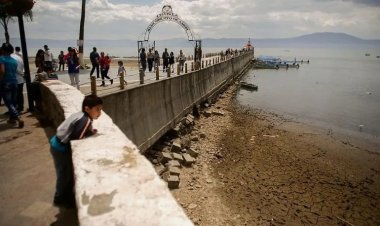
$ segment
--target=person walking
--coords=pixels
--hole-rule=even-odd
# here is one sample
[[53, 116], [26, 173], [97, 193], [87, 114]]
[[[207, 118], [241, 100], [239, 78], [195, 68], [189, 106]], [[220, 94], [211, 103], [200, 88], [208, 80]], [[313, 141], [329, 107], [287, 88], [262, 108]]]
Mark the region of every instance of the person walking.
[[13, 124], [18, 123], [18, 128], [24, 128], [24, 122], [21, 118], [17, 110], [17, 104], [16, 100], [17, 90], [17, 81], [16, 74], [18, 65], [16, 60], [10, 56], [14, 50], [13, 46], [9, 43], [4, 43], [1, 47], [3, 54], [0, 58], [0, 94], [4, 101], [4, 103], [8, 109], [9, 113], [9, 119], [6, 123]]
[[70, 78], [71, 84], [71, 85], [75, 87], [79, 90], [80, 89], [79, 80], [79, 68], [80, 64], [79, 63], [79, 59], [75, 50], [73, 49], [71, 49], [67, 58], [68, 72]]
[[99, 61], [101, 72], [102, 84], [99, 86], [105, 86], [105, 78], [109, 79], [112, 86], [113, 82], [113, 79], [110, 79], [109, 75], [108, 77], [108, 73], [110, 66], [111, 60], [108, 55], [105, 56], [104, 52], [101, 52]]
[[154, 54], [153, 54], [151, 49], [149, 49], [149, 51], [147, 55], [148, 64], [148, 68], [149, 72], [152, 72], [153, 65], [154, 59]]
[[90, 59], [92, 66], [91, 73], [90, 71], [90, 75], [91, 77], [95, 70], [96, 68], [97, 78], [99, 78], [99, 61], [100, 57], [97, 51], [97, 48], [95, 47], [93, 47], [93, 51], [90, 54]]
[[18, 112], [22, 112], [24, 109], [24, 102], [23, 87], [25, 82], [24, 75], [24, 63], [22, 57], [16, 52], [15, 52], [11, 54], [11, 57], [15, 59], [17, 62], [16, 79], [17, 77], [17, 93], [16, 97], [17, 101], [17, 108]]
[[62, 51], [60, 51], [60, 54], [58, 56], [59, 63], [59, 67], [58, 71], [61, 71], [61, 67], [63, 72], [64, 71], [65, 63], [64, 56], [64, 52]]
[[168, 67], [169, 63], [169, 53], [167, 52], [167, 48], [165, 48], [165, 50], [162, 55], [163, 63], [163, 72], [165, 72]]

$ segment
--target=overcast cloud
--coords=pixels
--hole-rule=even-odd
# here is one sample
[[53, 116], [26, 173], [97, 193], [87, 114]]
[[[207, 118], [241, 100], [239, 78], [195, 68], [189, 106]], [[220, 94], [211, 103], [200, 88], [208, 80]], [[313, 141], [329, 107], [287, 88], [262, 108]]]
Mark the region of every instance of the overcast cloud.
[[[266, 0], [168, 0], [161, 1], [155, 0], [88, 0], [86, 7], [85, 39], [129, 39], [136, 40], [141, 38], [146, 28], [156, 15], [160, 13], [163, 5], [168, 4], [172, 5], [174, 13], [178, 14], [191, 28], [194, 32], [202, 38], [287, 38], [317, 32], [342, 32], [366, 39], [380, 39], [380, 0], [294, 0], [286, 1], [274, 0], [270, 1]], [[81, 7], [80, 0], [37, 0], [33, 9], [34, 17], [32, 22], [26, 20], [25, 25], [26, 33], [29, 38], [62, 39], [76, 40], [78, 38]], [[150, 38], [155, 40], [170, 38], [185, 38], [186, 34], [177, 24], [170, 22], [164, 22], [159, 24], [152, 30]], [[11, 37], [19, 37], [17, 21], [9, 23]]]

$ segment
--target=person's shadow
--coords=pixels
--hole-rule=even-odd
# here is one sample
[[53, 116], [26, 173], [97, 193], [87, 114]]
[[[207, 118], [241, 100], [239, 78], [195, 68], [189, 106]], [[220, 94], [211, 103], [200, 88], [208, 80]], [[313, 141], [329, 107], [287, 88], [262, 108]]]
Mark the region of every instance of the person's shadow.
[[70, 209], [61, 208], [60, 207], [59, 212], [55, 217], [56, 217], [56, 221], [50, 224], [50, 226], [79, 226], [78, 218], [77, 214], [77, 210], [76, 208]]

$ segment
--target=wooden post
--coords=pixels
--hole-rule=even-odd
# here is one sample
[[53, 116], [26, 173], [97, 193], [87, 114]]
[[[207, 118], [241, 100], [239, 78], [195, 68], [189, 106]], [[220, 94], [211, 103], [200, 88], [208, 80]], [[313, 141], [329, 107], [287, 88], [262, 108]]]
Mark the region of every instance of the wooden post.
[[120, 88], [122, 91], [125, 87], [124, 73], [122, 71], [119, 75], [120, 87]]
[[93, 95], [97, 95], [96, 84], [96, 78], [95, 76], [91, 76], [90, 80], [91, 78], [91, 94]]
[[180, 75], [180, 63], [178, 63], [177, 66], [177, 75]]
[[188, 69], [187, 68], [187, 63], [185, 63], [185, 72], [186, 74]]
[[169, 69], [171, 68], [167, 69], [167, 76], [168, 78], [171, 77], [171, 69]]
[[204, 61], [202, 59], [202, 68], [204, 68]]
[[194, 71], [194, 62], [191, 62], [191, 71]]
[[145, 74], [143, 70], [141, 68], [139, 71], [140, 80], [140, 84], [144, 84], [144, 78]]
[[156, 80], [159, 80], [159, 69], [157, 65], [156, 67], [156, 71], [155, 69], [156, 73]]

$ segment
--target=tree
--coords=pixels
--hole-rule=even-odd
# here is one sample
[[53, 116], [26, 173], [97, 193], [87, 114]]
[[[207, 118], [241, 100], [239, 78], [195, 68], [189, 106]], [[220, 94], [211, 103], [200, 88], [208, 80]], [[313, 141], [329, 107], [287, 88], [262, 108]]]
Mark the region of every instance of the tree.
[[79, 41], [79, 57], [80, 65], [84, 66], [83, 55], [84, 36], [84, 30], [85, 16], [85, 12], [86, 0], [82, 0], [81, 18], [80, 23]]
[[33, 6], [34, 2], [31, 0], [0, 0], [0, 24], [3, 26], [4, 30], [5, 37], [6, 43], [10, 43], [10, 36], [8, 30], [8, 25], [9, 21], [13, 20], [13, 16], [17, 16], [20, 14], [27, 18], [31, 20], [33, 19], [33, 14], [31, 10]]

